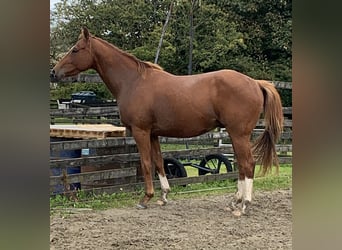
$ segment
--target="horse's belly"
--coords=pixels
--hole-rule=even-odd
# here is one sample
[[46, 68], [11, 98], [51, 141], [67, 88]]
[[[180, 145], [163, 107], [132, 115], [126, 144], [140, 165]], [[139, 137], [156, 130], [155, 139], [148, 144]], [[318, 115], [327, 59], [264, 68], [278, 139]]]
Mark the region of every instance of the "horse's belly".
[[185, 131], [181, 128], [178, 130], [167, 130], [169, 131], [163, 130], [156, 130], [152, 131], [152, 134], [155, 135], [159, 136], [172, 137], [185, 138], [194, 137], [205, 133], [211, 130], [207, 130], [195, 131], [196, 130], [189, 131]]
[[215, 128], [220, 126], [219, 122], [213, 121], [200, 122], [198, 121], [185, 121], [181, 123], [175, 122], [174, 123], [170, 122], [169, 124], [165, 124], [165, 122], [163, 126], [156, 126], [152, 129], [152, 133], [153, 135], [169, 137], [176, 137], [185, 138], [197, 136], [205, 133], [210, 131]]

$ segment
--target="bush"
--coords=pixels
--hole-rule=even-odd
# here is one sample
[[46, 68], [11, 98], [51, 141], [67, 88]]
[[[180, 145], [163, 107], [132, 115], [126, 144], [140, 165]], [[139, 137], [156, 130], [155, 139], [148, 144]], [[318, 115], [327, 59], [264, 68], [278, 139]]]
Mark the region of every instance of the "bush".
[[277, 89], [279, 93], [281, 98], [283, 108], [284, 107], [292, 107], [292, 90], [290, 89]]

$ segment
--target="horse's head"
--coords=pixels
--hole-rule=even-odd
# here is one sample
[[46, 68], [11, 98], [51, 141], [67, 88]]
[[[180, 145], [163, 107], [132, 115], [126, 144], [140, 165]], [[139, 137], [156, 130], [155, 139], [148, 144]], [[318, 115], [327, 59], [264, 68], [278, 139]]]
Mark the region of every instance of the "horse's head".
[[52, 82], [68, 76], [72, 76], [77, 74], [92, 67], [93, 63], [93, 57], [91, 51], [90, 40], [90, 36], [89, 32], [86, 28], [82, 28], [81, 34], [79, 39], [77, 42], [66, 54], [55, 66], [51, 71], [50, 76]]

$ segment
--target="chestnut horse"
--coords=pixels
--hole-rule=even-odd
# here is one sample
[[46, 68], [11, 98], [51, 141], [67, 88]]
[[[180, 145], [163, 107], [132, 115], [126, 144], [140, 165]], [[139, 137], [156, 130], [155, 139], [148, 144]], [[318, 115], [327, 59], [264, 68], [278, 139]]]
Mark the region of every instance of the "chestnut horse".
[[255, 164], [250, 143], [251, 134], [262, 112], [264, 112], [265, 124], [265, 131], [255, 143], [253, 150], [263, 168], [262, 173], [268, 172], [273, 164], [278, 165], [275, 144], [281, 133], [283, 121], [281, 101], [278, 93], [273, 85], [265, 81], [257, 81], [245, 75], [233, 70], [224, 70], [188, 76], [176, 76], [165, 71], [156, 64], [142, 61], [99, 38], [91, 35], [87, 29], [83, 27], [78, 41], [51, 71], [51, 80], [56, 81], [64, 77], [71, 76], [91, 68], [97, 71], [117, 101], [122, 122], [132, 133], [140, 153], [142, 171], [145, 184], [145, 194], [137, 208], [146, 208], [148, 201], [154, 196], [154, 189], [152, 179], [152, 165], [156, 170], [160, 180], [162, 192], [161, 199], [157, 202], [164, 206], [167, 202], [167, 195], [170, 190], [169, 184], [164, 172], [163, 161], [158, 136], [177, 137], [194, 137], [209, 131], [217, 127], [225, 128], [231, 138], [238, 165], [239, 175], [236, 193], [232, 205], [239, 204], [237, 211], [241, 214], [246, 213], [252, 199], [252, 192]]

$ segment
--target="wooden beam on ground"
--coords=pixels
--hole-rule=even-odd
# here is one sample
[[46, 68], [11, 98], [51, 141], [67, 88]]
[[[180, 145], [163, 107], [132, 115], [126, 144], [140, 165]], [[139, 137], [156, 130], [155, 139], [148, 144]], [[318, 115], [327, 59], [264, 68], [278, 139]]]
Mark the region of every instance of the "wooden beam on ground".
[[132, 168], [123, 168], [106, 170], [90, 172], [80, 173], [71, 175], [67, 175], [63, 176], [63, 174], [59, 176], [51, 176], [50, 179], [50, 186], [51, 186], [64, 183], [65, 180], [68, 184], [72, 183], [85, 182], [90, 182], [103, 180], [117, 178], [127, 177], [132, 176], [136, 176], [137, 171], [135, 167], [130, 167]]

